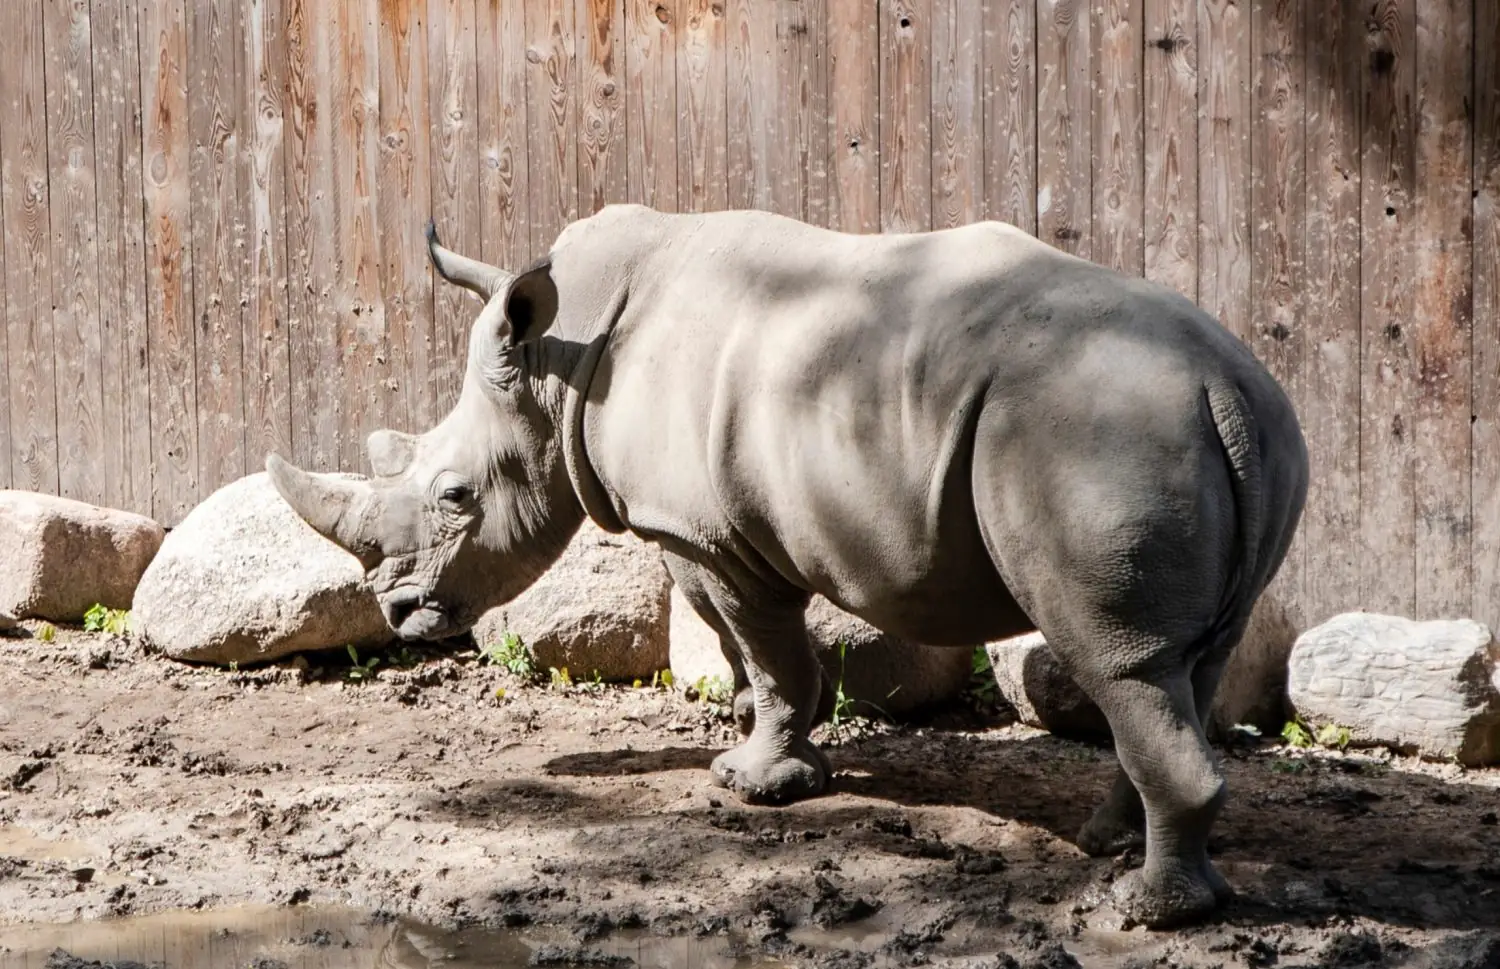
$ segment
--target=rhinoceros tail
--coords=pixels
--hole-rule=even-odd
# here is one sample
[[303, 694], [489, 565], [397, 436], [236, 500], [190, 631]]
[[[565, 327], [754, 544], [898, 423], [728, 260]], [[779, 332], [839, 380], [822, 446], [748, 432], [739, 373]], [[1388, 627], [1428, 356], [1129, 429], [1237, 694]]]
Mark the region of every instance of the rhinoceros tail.
[[1246, 618], [1265, 581], [1259, 569], [1264, 523], [1261, 450], [1256, 422], [1247, 402], [1237, 387], [1226, 381], [1207, 384], [1206, 391], [1208, 407], [1228, 461], [1236, 515], [1237, 553], [1221, 603], [1220, 622], [1232, 626]]

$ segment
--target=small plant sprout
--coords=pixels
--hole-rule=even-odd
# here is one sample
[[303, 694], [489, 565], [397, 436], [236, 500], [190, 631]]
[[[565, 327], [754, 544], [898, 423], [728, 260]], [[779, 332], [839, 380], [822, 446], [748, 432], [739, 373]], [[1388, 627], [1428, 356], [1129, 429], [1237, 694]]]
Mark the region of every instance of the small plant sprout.
[[1285, 723], [1281, 732], [1282, 739], [1286, 741], [1289, 746], [1299, 749], [1307, 749], [1314, 746], [1314, 737], [1300, 721], [1293, 720]]
[[36, 638], [43, 643], [52, 643], [56, 637], [56, 628], [49, 622], [42, 622], [37, 629]]
[[129, 630], [129, 611], [109, 608], [95, 602], [86, 612], [84, 618], [84, 630], [91, 632], [103, 632], [113, 635], [126, 635]]
[[525, 681], [530, 681], [536, 679], [538, 672], [533, 656], [520, 637], [513, 633], [507, 632], [502, 634], [498, 641], [485, 645], [482, 650], [482, 660], [489, 665], [502, 667], [515, 676]]
[[549, 686], [554, 689], [564, 690], [573, 686], [573, 681], [569, 672], [568, 667], [564, 666], [559, 669], [555, 667], [549, 667]]
[[375, 677], [374, 669], [381, 659], [377, 656], [373, 656], [368, 660], [362, 663], [355, 648], [352, 644], [346, 644], [346, 649], [353, 665], [347, 674], [349, 680], [358, 682]]

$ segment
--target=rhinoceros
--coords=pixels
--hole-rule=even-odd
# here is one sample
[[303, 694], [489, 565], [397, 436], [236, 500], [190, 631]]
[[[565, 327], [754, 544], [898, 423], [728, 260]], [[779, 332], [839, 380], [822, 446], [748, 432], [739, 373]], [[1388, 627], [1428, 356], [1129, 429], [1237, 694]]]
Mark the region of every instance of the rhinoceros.
[[712, 761], [711, 777], [747, 802], [780, 804], [824, 792], [831, 769], [810, 738], [825, 685], [802, 618], [813, 593], [910, 642], [961, 647], [1036, 630], [1109, 720], [1122, 770], [1076, 842], [1096, 856], [1145, 842], [1144, 865], [1115, 882], [1115, 906], [1129, 918], [1158, 928], [1203, 918], [1232, 894], [1205, 851], [1227, 787], [1203, 728], [1218, 679], [1257, 599], [1279, 569], [1301, 515], [1309, 478], [1306, 446], [1290, 399], [1242, 341], [1174, 291], [1070, 256], [1007, 224], [989, 221], [933, 232], [850, 235], [757, 210], [674, 215], [635, 205], [611, 205], [564, 228], [546, 256], [516, 275], [444, 248], [428, 223], [429, 254], [438, 273], [484, 302], [471, 330], [464, 384], [454, 409], [420, 437], [381, 429], [367, 439], [373, 477], [363, 481], [307, 473], [270, 454], [266, 469], [286, 501], [317, 531], [360, 559], [391, 628], [407, 640], [461, 634], [486, 610], [516, 597], [556, 561], [584, 520], [655, 543], [692, 606], [718, 634], [754, 707], [747, 738]]

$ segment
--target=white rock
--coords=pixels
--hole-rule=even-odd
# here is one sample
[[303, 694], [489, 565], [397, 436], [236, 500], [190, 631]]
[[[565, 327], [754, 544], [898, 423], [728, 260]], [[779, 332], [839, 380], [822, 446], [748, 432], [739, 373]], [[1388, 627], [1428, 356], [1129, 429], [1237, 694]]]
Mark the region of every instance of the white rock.
[[1312, 726], [1335, 725], [1348, 728], [1355, 743], [1377, 744], [1434, 758], [1454, 758], [1468, 766], [1500, 762], [1500, 649], [1486, 625], [1468, 619], [1416, 621], [1396, 616], [1346, 612], [1299, 636], [1292, 653], [1289, 672], [1289, 696], [1295, 712]]
[[263, 471], [224, 486], [192, 510], [170, 534], [140, 583], [132, 619], [135, 632], [175, 659], [218, 663], [267, 661], [302, 651], [353, 645], [359, 648], [383, 645], [394, 638], [355, 558], [312, 530], [282, 499]]
[[481, 648], [508, 633], [520, 636], [541, 669], [566, 667], [574, 679], [592, 678], [595, 673], [605, 680], [648, 679], [668, 664], [669, 593], [671, 582], [657, 548], [631, 535], [607, 533], [587, 520], [562, 557], [528, 590], [508, 604], [489, 611], [477, 623], [472, 633]]
[[[958, 696], [964, 688], [972, 668], [972, 648], [947, 648], [912, 644], [879, 631], [817, 595], [808, 607], [805, 620], [818, 658], [833, 683], [841, 679], [838, 643], [846, 644], [842, 675], [845, 695], [854, 702], [854, 713], [872, 715], [881, 710], [895, 718]], [[717, 635], [697, 614], [680, 591], [673, 587], [671, 597], [671, 669], [679, 685], [695, 684], [701, 677], [718, 677], [732, 683], [732, 669], [724, 657]]]
[[61, 622], [77, 622], [96, 603], [115, 609], [130, 609], [137, 584], [162, 542], [165, 531], [154, 520], [138, 515], [35, 492], [0, 490], [0, 609], [17, 618], [34, 617]]
[[[1207, 733], [1221, 739], [1234, 724], [1249, 724], [1263, 730], [1278, 731], [1285, 719], [1287, 663], [1297, 632], [1279, 603], [1264, 595], [1256, 605], [1243, 638], [1232, 653], [1215, 694]], [[1015, 708], [1021, 722], [1062, 736], [1101, 740], [1110, 738], [1109, 726], [1101, 711], [1062, 669], [1040, 633], [1034, 633], [988, 644], [987, 649], [1001, 695]]]

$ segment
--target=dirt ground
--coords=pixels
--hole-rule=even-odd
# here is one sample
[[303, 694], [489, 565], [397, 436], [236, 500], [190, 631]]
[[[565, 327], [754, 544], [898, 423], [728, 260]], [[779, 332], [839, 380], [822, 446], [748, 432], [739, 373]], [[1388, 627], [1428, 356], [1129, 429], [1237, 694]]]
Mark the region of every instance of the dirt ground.
[[563, 926], [582, 948], [619, 929], [723, 939], [725, 948], [796, 965], [851, 967], [945, 963], [981, 966], [1500, 966], [1500, 773], [1416, 762], [1378, 751], [1310, 754], [1251, 739], [1223, 750], [1232, 792], [1211, 850], [1240, 897], [1206, 926], [1157, 933], [1123, 923], [1108, 903], [1109, 882], [1140, 859], [1090, 860], [1070, 840], [1104, 793], [1115, 765], [1111, 751], [1055, 738], [966, 708], [918, 725], [857, 724], [821, 738], [838, 773], [830, 796], [784, 808], [749, 808], [711, 785], [705, 767], [735, 734], [713, 705], [658, 688], [524, 686], [471, 651], [409, 655], [406, 668], [382, 661], [373, 680], [351, 682], [347, 656], [241, 671], [193, 668], [163, 660], [122, 639], [60, 629], [54, 641], [0, 638], [0, 926], [246, 904], [345, 904], [442, 926]]

